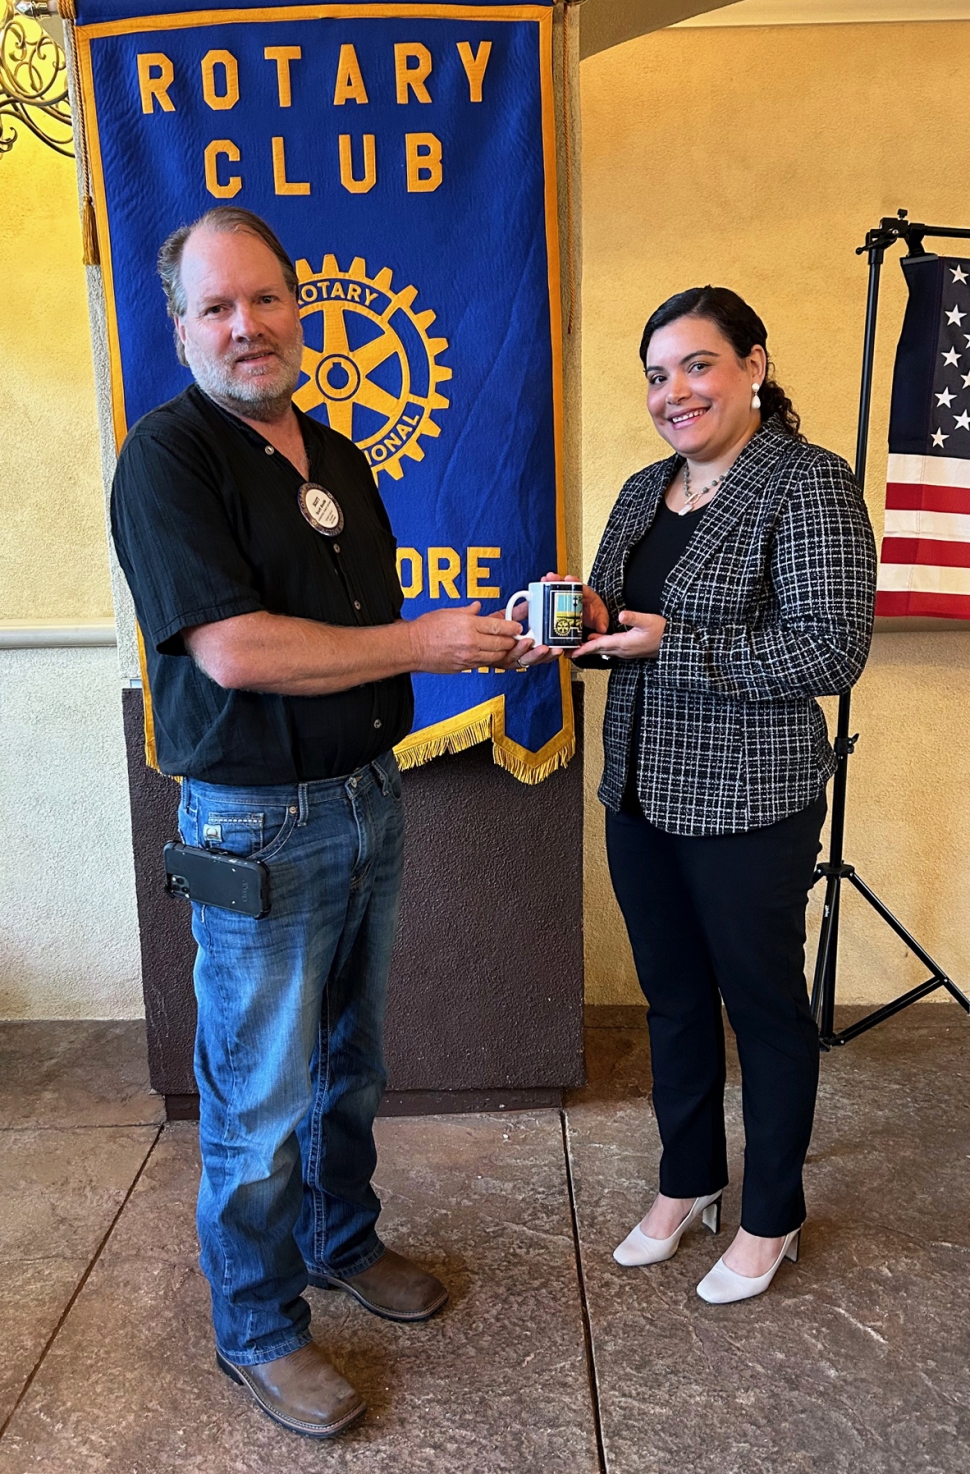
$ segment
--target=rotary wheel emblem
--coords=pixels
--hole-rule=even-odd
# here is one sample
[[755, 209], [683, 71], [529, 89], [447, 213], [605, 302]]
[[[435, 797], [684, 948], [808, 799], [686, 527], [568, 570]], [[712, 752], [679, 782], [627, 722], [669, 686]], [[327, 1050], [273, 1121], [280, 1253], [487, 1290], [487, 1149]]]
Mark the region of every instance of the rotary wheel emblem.
[[396, 292], [389, 267], [369, 279], [363, 258], [355, 258], [346, 272], [340, 271], [334, 255], [326, 255], [319, 274], [304, 260], [297, 261], [298, 301], [305, 337], [302, 371], [306, 376], [293, 398], [305, 413], [324, 407], [330, 427], [357, 443], [375, 471], [384, 471], [398, 481], [404, 474], [402, 459], [423, 460], [422, 436], [436, 437], [441, 433], [431, 414], [449, 406], [449, 400], [438, 393], [438, 385], [452, 377], [452, 370], [436, 360], [448, 346], [447, 339], [429, 337], [428, 331], [435, 319], [433, 310], [413, 311], [418, 289], [410, 285]]

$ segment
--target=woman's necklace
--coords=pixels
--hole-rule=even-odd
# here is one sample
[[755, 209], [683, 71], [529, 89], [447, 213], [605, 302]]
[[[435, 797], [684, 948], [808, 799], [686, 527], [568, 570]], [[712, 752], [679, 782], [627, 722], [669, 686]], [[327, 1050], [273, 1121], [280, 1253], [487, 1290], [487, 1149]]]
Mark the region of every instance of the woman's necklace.
[[698, 501], [709, 492], [714, 491], [724, 480], [727, 472], [723, 473], [704, 486], [695, 490], [691, 485], [691, 477], [689, 464], [685, 459], [683, 470], [683, 488], [686, 505], [679, 510], [678, 515], [683, 516], [693, 512]]

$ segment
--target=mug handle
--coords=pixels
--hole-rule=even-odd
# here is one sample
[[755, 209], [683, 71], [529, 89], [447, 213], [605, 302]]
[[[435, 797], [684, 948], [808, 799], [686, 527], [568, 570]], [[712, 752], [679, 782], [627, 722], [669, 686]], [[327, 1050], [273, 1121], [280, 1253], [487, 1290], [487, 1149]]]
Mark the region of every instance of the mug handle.
[[[506, 620], [512, 621], [513, 618], [512, 611], [516, 604], [525, 601], [528, 605], [529, 599], [529, 589], [520, 590], [513, 594], [506, 605], [505, 616]], [[534, 645], [537, 643], [533, 632], [529, 630], [523, 632], [520, 638], [525, 639], [527, 638], [532, 640]]]

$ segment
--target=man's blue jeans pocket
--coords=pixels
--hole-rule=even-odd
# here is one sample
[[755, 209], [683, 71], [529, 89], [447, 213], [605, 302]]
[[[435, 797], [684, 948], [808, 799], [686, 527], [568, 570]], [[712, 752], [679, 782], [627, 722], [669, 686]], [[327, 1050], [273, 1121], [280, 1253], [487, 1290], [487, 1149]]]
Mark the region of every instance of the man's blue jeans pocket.
[[273, 904], [269, 916], [257, 920], [213, 907], [193, 906], [193, 928], [198, 947], [195, 976], [198, 1017], [196, 1056], [203, 1168], [198, 1211], [202, 1264], [210, 1284], [217, 1343], [223, 1356], [238, 1364], [253, 1364], [287, 1354], [309, 1340], [309, 1309], [302, 1295], [308, 1270], [356, 1273], [371, 1265], [383, 1250], [375, 1228], [381, 1205], [370, 1183], [376, 1159], [372, 1128], [385, 1080], [382, 1045], [387, 976], [396, 923], [404, 843], [398, 766], [390, 755], [344, 780], [248, 790], [184, 781], [179, 823], [184, 841], [262, 860], [270, 866]]

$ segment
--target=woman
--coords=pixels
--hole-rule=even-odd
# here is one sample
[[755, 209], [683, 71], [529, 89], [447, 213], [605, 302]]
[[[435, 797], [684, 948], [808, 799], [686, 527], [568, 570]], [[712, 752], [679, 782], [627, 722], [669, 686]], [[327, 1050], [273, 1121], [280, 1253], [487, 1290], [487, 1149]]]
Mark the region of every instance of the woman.
[[[595, 633], [577, 653], [585, 665], [611, 663], [601, 801], [606, 805], [609, 869], [649, 1008], [654, 1103], [663, 1147], [657, 1198], [614, 1255], [624, 1265], [655, 1263], [673, 1256], [686, 1229], [700, 1218], [716, 1231], [727, 1170], [723, 1106], [725, 1075], [722, 998], [737, 1038], [746, 1140], [741, 1226], [731, 1246], [697, 1288], [703, 1299], [722, 1304], [765, 1291], [785, 1256], [795, 1260], [805, 1211], [801, 1171], [811, 1135], [820, 1050], [804, 979], [805, 914], [826, 806], [825, 785], [836, 765], [816, 696], [846, 691], [858, 679], [867, 658], [874, 602], [875, 548], [863, 498], [845, 462], [801, 436], [798, 415], [771, 375], [764, 323], [740, 297], [725, 288], [702, 287], [680, 293], [659, 307], [647, 323], [640, 344], [650, 417], [675, 454], [631, 476], [612, 510], [590, 578], [586, 622]], [[547, 657], [538, 649], [520, 657], [525, 665]]]

